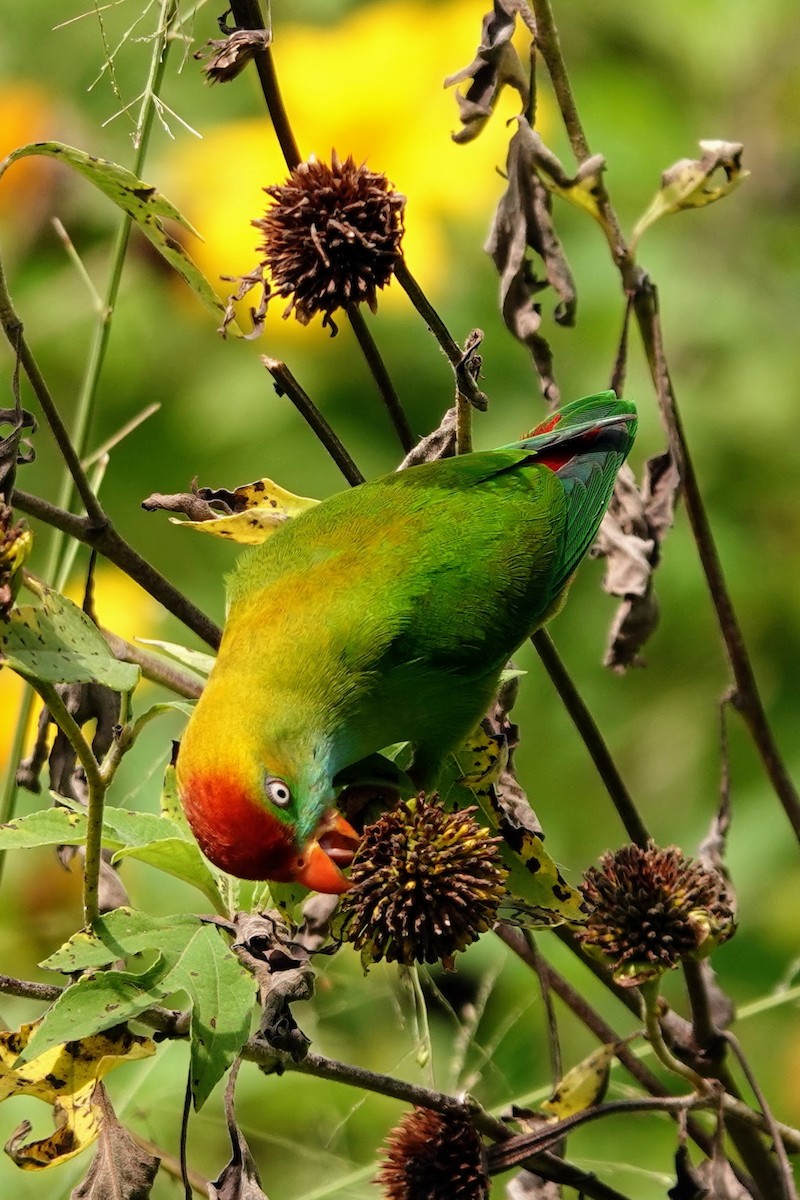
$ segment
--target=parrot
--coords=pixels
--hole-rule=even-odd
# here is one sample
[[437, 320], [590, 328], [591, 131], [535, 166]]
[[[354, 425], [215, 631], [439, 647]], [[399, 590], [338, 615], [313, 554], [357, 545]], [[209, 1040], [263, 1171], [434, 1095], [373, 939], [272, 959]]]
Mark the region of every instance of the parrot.
[[380, 751], [404, 742], [414, 749], [406, 780], [418, 791], [431, 792], [446, 759], [479, 724], [497, 691], [503, 669], [521, 644], [559, 610], [574, 572], [591, 545], [610, 500], [617, 473], [631, 448], [637, 429], [636, 406], [608, 391], [566, 404], [519, 441], [492, 451], [477, 451], [408, 467], [335, 494], [280, 525], [264, 543], [243, 553], [229, 578], [226, 622], [216, 662], [181, 739], [176, 765], [178, 789], [189, 825], [208, 860], [239, 878], [300, 884], [318, 892], [341, 893], [350, 887], [344, 872], [354, 856], [360, 837], [335, 805], [344, 784], [381, 782]]

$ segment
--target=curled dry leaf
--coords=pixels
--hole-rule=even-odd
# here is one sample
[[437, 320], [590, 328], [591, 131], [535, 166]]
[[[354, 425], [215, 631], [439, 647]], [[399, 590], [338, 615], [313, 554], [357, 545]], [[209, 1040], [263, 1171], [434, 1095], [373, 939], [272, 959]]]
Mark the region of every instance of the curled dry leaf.
[[266, 29], [234, 29], [223, 39], [212, 39], [208, 41], [205, 48], [195, 53], [193, 57], [197, 60], [206, 59], [202, 67], [209, 83], [225, 83], [235, 79], [257, 54], [267, 49], [271, 42], [271, 32]]
[[681, 1141], [675, 1156], [676, 1181], [666, 1194], [672, 1200], [703, 1200], [711, 1195], [710, 1189], [705, 1184], [697, 1169], [693, 1166], [685, 1140]]
[[[540, 332], [542, 310], [533, 297], [550, 285], [560, 299], [553, 315], [557, 323], [567, 326], [574, 324], [577, 298], [574, 280], [552, 223], [550, 193], [535, 169], [541, 141], [524, 118], [519, 117], [517, 130], [511, 140], [507, 160], [508, 185], [498, 205], [485, 250], [491, 255], [500, 276], [500, 305], [505, 324], [516, 338], [524, 343], [531, 353], [545, 398], [552, 406], [558, 403], [559, 395], [553, 374], [551, 350]], [[537, 276], [529, 250], [540, 258], [544, 267], [544, 277]]]
[[288, 1052], [295, 1061], [301, 1061], [308, 1053], [309, 1040], [298, 1026], [289, 1006], [297, 1001], [311, 999], [314, 989], [314, 972], [309, 960], [309, 951], [293, 939], [286, 924], [277, 911], [264, 914], [238, 914], [237, 919], [238, 938], [233, 948], [240, 960], [256, 977], [262, 1011], [262, 1018], [259, 1031], [262, 1038], [275, 1049]]
[[652, 584], [652, 575], [659, 562], [662, 543], [673, 521], [674, 508], [680, 487], [680, 478], [671, 453], [665, 452], [647, 460], [641, 490], [629, 465], [625, 464], [620, 471], [608, 511], [601, 524], [593, 555], [606, 558], [606, 570], [603, 587], [606, 592], [623, 598], [610, 629], [604, 664], [621, 673], [633, 665], [642, 665], [641, 649], [658, 624], [659, 610]]
[[[659, 190], [648, 208], [636, 224], [631, 241], [632, 252], [643, 232], [663, 216], [688, 209], [704, 207], [726, 196], [738, 186], [750, 174], [740, 164], [744, 145], [717, 140], [706, 140], [699, 143], [703, 154], [699, 160], [681, 159], [663, 172]], [[720, 174], [724, 177], [719, 183]]]
[[509, 85], [518, 91], [523, 106], [527, 104], [529, 92], [528, 79], [516, 50], [511, 42], [515, 27], [518, 6], [515, 0], [494, 0], [493, 9], [483, 16], [481, 41], [473, 61], [467, 66], [445, 79], [444, 86], [448, 87], [470, 80], [466, 93], [457, 90], [455, 94], [462, 128], [451, 136], [456, 143], [466, 143], [477, 137], [491, 116], [503, 87]]
[[455, 406], [446, 411], [438, 428], [420, 440], [405, 457], [398, 468], [398, 470], [455, 455], [456, 443], [457, 410]]
[[[17, 466], [31, 463], [35, 456], [35, 452], [29, 440], [22, 438], [23, 431], [28, 428], [32, 434], [36, 431], [37, 423], [33, 414], [22, 408], [18, 396], [16, 408], [0, 408], [0, 426], [11, 425], [11, 431], [0, 437], [0, 497], [10, 501], [12, 496]], [[17, 381], [15, 376], [14, 385], [16, 390]]]
[[138, 1200], [148, 1200], [161, 1160], [150, 1154], [137, 1144], [117, 1118], [103, 1085], [99, 1083], [94, 1094], [94, 1099], [100, 1111], [101, 1121], [97, 1150], [86, 1177], [71, 1193], [70, 1200]]
[[217, 1179], [209, 1183], [208, 1190], [209, 1200], [268, 1200], [262, 1189], [259, 1173], [246, 1140], [236, 1120], [234, 1104], [235, 1085], [241, 1060], [237, 1060], [230, 1073], [225, 1095], [225, 1114], [232, 1151], [231, 1159]]
[[183, 513], [191, 519], [186, 521], [170, 518], [172, 523], [204, 532], [245, 545], [259, 545], [286, 520], [303, 512], [317, 504], [318, 500], [294, 495], [270, 479], [265, 478], [231, 489], [195, 488], [192, 492], [167, 495], [155, 493], [142, 502], [142, 507], [149, 511], [163, 510]]
[[25, 1050], [41, 1021], [21, 1026], [19, 1030], [0, 1033], [0, 1101], [15, 1095], [30, 1095], [52, 1106], [55, 1129], [52, 1134], [37, 1141], [25, 1143], [31, 1127], [27, 1121], [14, 1133], [4, 1149], [18, 1166], [27, 1170], [43, 1169], [73, 1157], [93, 1142], [99, 1133], [103, 1116], [98, 1097], [98, 1081], [123, 1062], [137, 1060], [151, 1055], [156, 1051], [152, 1040], [132, 1034], [122, 1025], [98, 1034], [53, 1047], [29, 1061], [17, 1066], [16, 1061]]

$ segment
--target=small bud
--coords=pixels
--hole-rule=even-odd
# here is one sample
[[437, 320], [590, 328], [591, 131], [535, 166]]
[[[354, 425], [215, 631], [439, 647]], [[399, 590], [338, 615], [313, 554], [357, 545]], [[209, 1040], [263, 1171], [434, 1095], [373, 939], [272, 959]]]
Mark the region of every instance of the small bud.
[[421, 796], [386, 813], [366, 829], [350, 873], [351, 889], [343, 896], [344, 935], [361, 953], [365, 965], [384, 959], [408, 965], [419, 962], [452, 964], [453, 954], [464, 949], [492, 926], [505, 891], [506, 870], [502, 864], [495, 839], [473, 817], [474, 807], [449, 814], [436, 803]]
[[712, 948], [733, 935], [735, 925], [732, 904], [721, 875], [685, 855], [678, 847], [660, 848], [651, 843], [644, 849], [632, 844], [603, 856], [600, 867], [587, 870], [581, 890], [590, 910], [587, 922], [576, 934], [586, 948], [610, 963], [615, 981], [622, 986], [640, 985], [677, 966], [682, 959], [705, 957]]
[[445, 1114], [419, 1107], [406, 1115], [387, 1138], [384, 1160], [376, 1179], [387, 1200], [487, 1200], [489, 1188], [483, 1143], [469, 1119], [457, 1113]]
[[285, 184], [264, 189], [274, 202], [263, 218], [252, 222], [264, 235], [260, 249], [271, 278], [274, 292], [291, 300], [283, 316], [293, 313], [301, 324], [306, 324], [318, 313], [323, 313], [323, 325], [337, 332], [331, 314], [351, 303], [367, 303], [373, 312], [377, 306], [376, 290], [388, 284], [400, 253], [405, 197], [395, 191], [385, 175], [357, 166], [352, 156], [342, 162], [333, 151], [331, 165], [312, 159], [296, 166]]

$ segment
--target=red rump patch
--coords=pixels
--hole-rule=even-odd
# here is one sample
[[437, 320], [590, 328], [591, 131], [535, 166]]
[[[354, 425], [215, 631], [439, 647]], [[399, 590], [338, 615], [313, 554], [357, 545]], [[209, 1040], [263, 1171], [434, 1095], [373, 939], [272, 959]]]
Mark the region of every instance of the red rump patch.
[[204, 855], [218, 867], [240, 878], [260, 880], [291, 880], [298, 855], [293, 842], [292, 830], [252, 800], [228, 775], [202, 773], [181, 781], [180, 792], [188, 821]]

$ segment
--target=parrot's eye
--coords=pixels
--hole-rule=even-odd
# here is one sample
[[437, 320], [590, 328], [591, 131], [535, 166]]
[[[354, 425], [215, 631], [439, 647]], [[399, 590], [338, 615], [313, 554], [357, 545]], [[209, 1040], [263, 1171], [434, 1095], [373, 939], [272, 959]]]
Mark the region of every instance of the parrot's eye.
[[291, 791], [287, 784], [281, 778], [268, 778], [265, 783], [265, 790], [268, 797], [275, 805], [281, 808], [287, 807], [291, 802]]

